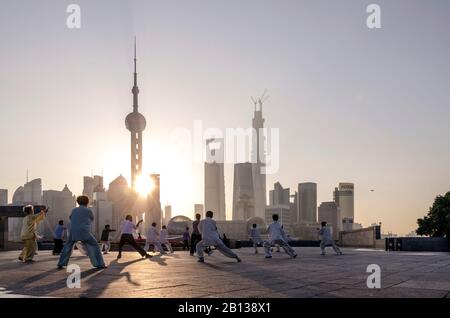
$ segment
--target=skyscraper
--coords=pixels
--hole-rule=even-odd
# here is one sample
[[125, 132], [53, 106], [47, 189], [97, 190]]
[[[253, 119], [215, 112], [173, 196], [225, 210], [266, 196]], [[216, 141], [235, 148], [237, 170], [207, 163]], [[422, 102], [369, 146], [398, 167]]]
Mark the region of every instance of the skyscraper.
[[[238, 163], [234, 165], [233, 201], [233, 211], [232, 220], [247, 220], [251, 217], [255, 216], [255, 194], [252, 175], [252, 163]], [[262, 218], [264, 219], [264, 215]]]
[[170, 221], [172, 217], [172, 209], [171, 205], [167, 204], [164, 208], [164, 221], [165, 225], [169, 225], [168, 224]]
[[154, 185], [154, 187], [152, 191], [147, 198], [148, 212], [145, 218], [145, 225], [147, 229], [151, 223], [157, 222], [157, 227], [161, 227], [162, 217], [162, 212], [160, 198], [160, 174], [151, 174], [150, 177]]
[[24, 202], [27, 204], [32, 204], [37, 205], [42, 204], [42, 180], [40, 179], [35, 179], [26, 183], [24, 186]]
[[215, 219], [220, 220], [226, 220], [225, 203], [225, 188], [224, 165], [224, 139], [208, 139], [206, 142], [206, 151], [205, 174], [204, 176], [205, 180], [204, 197], [205, 211], [212, 210], [214, 214]]
[[333, 196], [336, 203], [340, 207], [341, 213], [341, 220], [343, 224], [343, 229], [345, 226], [345, 230], [351, 230], [353, 226], [354, 220], [354, 183], [339, 183], [339, 186], [335, 188]]
[[254, 191], [254, 216], [260, 217], [264, 219], [265, 215], [265, 209], [267, 200], [266, 197], [266, 175], [263, 169], [265, 162], [265, 155], [263, 130], [265, 121], [263, 117], [263, 112], [264, 95], [255, 102], [254, 103], [254, 116], [252, 122], [252, 126], [254, 130], [252, 150], [257, 153], [252, 155], [252, 175]]
[[317, 183], [306, 182], [308, 183], [301, 183], [298, 185], [299, 207], [299, 222], [306, 223], [317, 223]]
[[72, 193], [66, 185], [62, 191], [48, 190], [43, 191], [43, 204], [49, 207], [50, 212], [47, 214], [45, 222], [40, 223], [40, 232], [44, 237], [45, 240], [52, 240], [54, 237], [54, 230], [59, 221], [59, 220], [63, 220], [66, 225], [69, 221], [69, 217], [72, 210], [75, 206], [75, 199]]
[[142, 133], [146, 127], [146, 120], [144, 116], [138, 111], [138, 99], [139, 89], [137, 83], [137, 69], [136, 46], [136, 41], [135, 39], [134, 52], [134, 85], [132, 89], [133, 99], [133, 112], [127, 115], [125, 122], [126, 124], [126, 128], [130, 131], [131, 135], [131, 186], [134, 190], [136, 184], [136, 180], [138, 176], [142, 174]]

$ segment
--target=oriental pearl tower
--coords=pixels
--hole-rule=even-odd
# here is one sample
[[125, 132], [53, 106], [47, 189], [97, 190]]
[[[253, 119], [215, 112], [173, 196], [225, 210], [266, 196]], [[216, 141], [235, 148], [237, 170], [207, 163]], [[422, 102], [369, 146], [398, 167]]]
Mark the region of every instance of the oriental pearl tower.
[[144, 116], [138, 111], [138, 99], [139, 89], [137, 85], [136, 48], [136, 40], [135, 38], [134, 47], [134, 85], [132, 89], [133, 99], [133, 112], [127, 115], [125, 122], [126, 128], [130, 131], [131, 135], [131, 185], [132, 189], [135, 189], [136, 181], [137, 177], [141, 175], [142, 171], [142, 133], [146, 127], [146, 120]]

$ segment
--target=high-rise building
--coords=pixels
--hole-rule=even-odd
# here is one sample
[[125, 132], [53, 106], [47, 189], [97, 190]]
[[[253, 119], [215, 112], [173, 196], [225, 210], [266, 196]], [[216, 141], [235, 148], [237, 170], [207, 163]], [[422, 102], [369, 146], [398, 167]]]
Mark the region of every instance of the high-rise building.
[[127, 180], [121, 175], [113, 180], [109, 185], [108, 191], [106, 193], [108, 201], [113, 202], [113, 211], [112, 222], [111, 227], [115, 229], [121, 228], [120, 227], [125, 218], [126, 214], [130, 214], [129, 208], [133, 205], [131, 196], [131, 192]]
[[[16, 206], [29, 205], [27, 204], [38, 205], [42, 204], [42, 179], [35, 179], [16, 189], [13, 196], [12, 204]], [[12, 218], [8, 218], [8, 241], [21, 241], [20, 235], [22, 224], [23, 218], [14, 218], [10, 217]]]
[[271, 206], [284, 204], [285, 205], [289, 205], [290, 201], [290, 189], [288, 188], [283, 188], [281, 184], [277, 181], [274, 185], [274, 190], [270, 190], [269, 193], [269, 205]]
[[252, 163], [238, 163], [234, 165], [233, 201], [233, 213], [232, 220], [247, 220], [251, 217], [255, 216], [255, 200], [254, 195], [255, 193], [253, 184], [252, 171]]
[[97, 239], [101, 239], [101, 234], [105, 226], [106, 225], [110, 225], [112, 229], [117, 229], [116, 227], [112, 227], [113, 221], [113, 202], [107, 200], [107, 193], [99, 191], [94, 193], [94, 198], [92, 204], [92, 210], [94, 214], [94, 221], [92, 226], [92, 230], [94, 235]]
[[42, 204], [46, 205], [49, 209], [49, 213], [47, 214], [45, 222], [41, 222], [39, 225], [38, 232], [43, 235], [45, 240], [53, 240], [54, 236], [54, 230], [59, 221], [63, 220], [66, 225], [69, 221], [69, 217], [73, 208], [75, 207], [75, 199], [72, 193], [66, 185], [62, 191], [51, 190], [47, 190], [43, 191], [43, 200]]
[[35, 179], [26, 183], [24, 186], [24, 202], [27, 204], [32, 204], [37, 205], [42, 204], [42, 180], [40, 179]]
[[172, 209], [171, 205], [169, 205], [167, 204], [164, 208], [164, 221], [165, 225], [168, 225], [172, 217]]
[[203, 219], [204, 217], [204, 205], [202, 204], [194, 204], [194, 220], [196, 214], [200, 214], [202, 217]]
[[224, 165], [224, 139], [208, 139], [206, 142], [206, 147], [205, 178], [204, 201], [206, 211], [210, 210], [213, 211], [217, 220], [226, 220], [225, 199], [225, 188]]
[[290, 202], [290, 188], [284, 188], [278, 181], [274, 185], [274, 189], [269, 191], [269, 205], [265, 209], [265, 223], [269, 224], [273, 222], [272, 217], [273, 214], [278, 214], [281, 225], [282, 223], [285, 227], [287, 231], [293, 221], [291, 216], [292, 214]]
[[84, 176], [83, 179], [83, 195], [88, 196], [91, 202], [93, 200], [94, 186], [95, 188], [94, 182], [94, 178], [88, 176]]
[[150, 177], [152, 180], [154, 187], [152, 191], [147, 198], [148, 212], [145, 217], [145, 227], [148, 228], [153, 222], [157, 222], [157, 227], [160, 228], [162, 221], [162, 212], [160, 198], [160, 174], [151, 174]]
[[134, 85], [132, 89], [133, 99], [133, 112], [127, 115], [125, 122], [126, 124], [126, 128], [130, 131], [131, 137], [131, 186], [134, 190], [136, 183], [136, 178], [142, 174], [142, 133], [146, 127], [146, 120], [144, 116], [138, 111], [138, 99], [139, 89], [137, 83], [137, 69], [136, 46], [136, 42], [135, 40], [134, 53]]
[[332, 227], [332, 235], [335, 240], [339, 239], [339, 233], [342, 229], [342, 225], [340, 211], [340, 207], [333, 201], [329, 202], [322, 202], [318, 209], [318, 221], [319, 223], [324, 221]]
[[302, 183], [298, 184], [298, 194], [299, 200], [298, 198], [299, 210], [299, 222], [306, 223], [317, 223], [317, 183], [306, 182], [308, 183]]
[[265, 215], [265, 209], [267, 200], [266, 197], [266, 176], [264, 168], [265, 164], [265, 150], [264, 146], [265, 142], [263, 132], [264, 125], [263, 110], [264, 95], [254, 103], [254, 116], [252, 121], [253, 135], [252, 149], [254, 153], [252, 157], [252, 175], [254, 191], [254, 216], [260, 217], [264, 219]]
[[0, 189], [0, 206], [7, 206], [8, 204], [8, 190], [4, 189]]
[[339, 205], [341, 212], [341, 220], [343, 225], [343, 229], [347, 230], [351, 230], [353, 228], [354, 218], [354, 183], [339, 183], [339, 186], [335, 188], [333, 196], [334, 198], [334, 202]]

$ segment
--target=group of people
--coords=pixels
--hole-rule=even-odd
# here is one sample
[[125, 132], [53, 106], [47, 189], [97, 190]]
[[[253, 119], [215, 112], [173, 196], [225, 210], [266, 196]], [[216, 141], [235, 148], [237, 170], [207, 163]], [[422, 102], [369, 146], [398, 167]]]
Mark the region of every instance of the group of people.
[[[57, 267], [60, 269], [67, 266], [75, 245], [86, 255], [90, 258], [91, 263], [94, 267], [102, 269], [106, 267], [102, 254], [108, 254], [111, 246], [109, 235], [115, 230], [106, 225], [101, 236], [101, 248], [91, 232], [91, 225], [94, 220], [94, 216], [92, 210], [88, 208], [89, 200], [88, 196], [78, 196], [77, 201], [79, 207], [73, 209], [70, 218], [70, 226], [65, 227], [62, 219], [58, 224], [55, 230], [54, 246], [53, 255], [60, 255]], [[185, 234], [189, 234], [187, 227], [183, 239], [185, 245], [190, 243], [190, 255], [194, 256], [196, 252], [199, 262], [205, 262], [205, 254], [211, 255], [213, 247], [227, 257], [241, 261], [238, 255], [227, 246], [221, 238], [212, 211], [206, 211], [206, 217], [202, 220], [200, 214], [196, 214], [196, 219], [193, 223], [193, 233], [188, 238]], [[117, 259], [121, 258], [124, 244], [130, 245], [143, 257], [148, 258], [152, 257], [148, 252], [153, 246], [153, 253], [157, 251], [161, 254], [166, 254], [164, 246], [170, 253], [174, 253], [168, 238], [168, 232], [165, 225], [160, 231], [157, 227], [157, 223], [153, 223], [147, 232], [146, 243], [143, 249], [134, 238], [134, 234], [143, 220], [133, 223], [132, 215], [127, 215], [121, 227]], [[296, 258], [297, 254], [288, 243], [289, 240], [279, 220], [278, 214], [272, 216], [273, 221], [268, 227], [268, 239], [263, 241], [256, 224], [253, 224], [250, 235], [256, 254], [258, 253], [258, 246], [263, 245], [266, 258], [272, 258], [272, 246], [282, 248], [291, 258]], [[41, 209], [43, 210], [35, 215], [33, 206], [26, 206], [24, 210], [25, 216], [22, 229], [21, 236], [24, 243], [24, 247], [19, 257], [21, 262], [32, 262], [37, 250], [37, 240], [38, 236], [36, 232], [37, 224], [43, 220], [48, 212], [47, 208]], [[326, 226], [326, 222], [322, 222], [322, 227], [318, 232], [323, 238], [320, 245], [323, 256], [326, 246], [332, 246], [337, 254], [342, 254], [332, 238], [330, 229]], [[63, 236], [65, 231], [68, 231], [66, 244], [63, 246]]]

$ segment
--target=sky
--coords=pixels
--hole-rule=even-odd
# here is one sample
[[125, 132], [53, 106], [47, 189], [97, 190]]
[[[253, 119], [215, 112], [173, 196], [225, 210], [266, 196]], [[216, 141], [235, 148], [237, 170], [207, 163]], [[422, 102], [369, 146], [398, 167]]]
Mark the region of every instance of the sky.
[[[173, 214], [193, 215], [193, 204], [203, 202], [203, 163], [193, 160], [189, 149], [180, 152], [171, 136], [181, 128], [193, 131], [194, 121], [200, 120], [204, 128], [212, 127], [221, 129], [250, 126], [254, 108], [249, 96], [259, 96], [267, 87], [270, 97], [263, 107], [266, 126], [279, 129], [280, 168], [277, 172], [267, 176], [268, 191], [276, 181], [294, 190], [299, 182], [317, 182], [319, 202], [332, 200], [332, 191], [339, 182], [355, 182], [355, 221], [367, 226], [374, 222], [382, 222], [382, 230], [405, 234], [415, 229], [417, 219], [427, 213], [436, 195], [450, 191], [450, 79], [450, 2], [445, 0], [421, 1], [408, 0], [388, 1], [213, 0], [133, 1], [107, 0], [0, 0], [0, 188], [9, 189], [10, 201], [15, 188], [24, 184], [28, 168], [30, 179], [42, 177], [44, 189], [62, 189], [66, 183], [76, 195], [82, 192], [82, 176], [103, 173], [107, 184], [121, 174], [129, 178], [129, 134], [124, 125], [124, 118], [132, 109], [133, 38], [137, 36], [139, 105], [148, 122], [144, 137], [144, 173], [161, 173], [161, 202], [172, 204]], [[81, 29], [69, 29], [66, 25], [67, 5], [77, 3], [81, 9]], [[381, 29], [368, 29], [366, 6], [376, 2], [381, 8]], [[225, 165], [227, 216], [231, 217], [233, 166]]]

